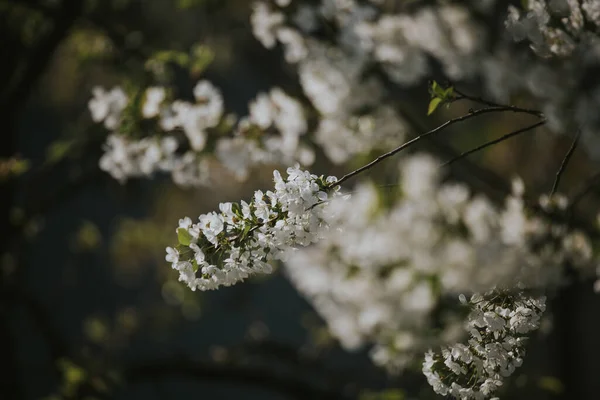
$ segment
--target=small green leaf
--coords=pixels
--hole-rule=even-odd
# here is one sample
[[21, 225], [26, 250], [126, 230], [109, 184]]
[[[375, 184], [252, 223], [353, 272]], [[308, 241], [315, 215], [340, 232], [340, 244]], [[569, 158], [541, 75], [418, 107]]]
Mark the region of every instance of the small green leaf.
[[196, 259], [193, 259], [192, 261], [192, 265], [194, 273], [196, 273], [198, 271], [199, 267], [197, 262]]
[[435, 81], [433, 81], [431, 87], [432, 96], [435, 97], [441, 97], [443, 98], [445, 90]]
[[72, 140], [59, 140], [50, 144], [50, 145], [46, 150], [46, 162], [51, 163], [55, 163], [61, 160], [69, 155], [73, 148], [76, 143]]
[[431, 100], [429, 104], [428, 109], [427, 115], [431, 115], [436, 109], [442, 101], [442, 99], [438, 97], [436, 97]]
[[30, 164], [29, 160], [23, 159], [14, 159], [11, 170], [14, 175], [20, 175], [24, 173], [30, 168]]
[[191, 234], [189, 233], [187, 229], [183, 228], [178, 228], [177, 231], [178, 240], [181, 245], [188, 246], [190, 245], [193, 238]]
[[173, 50], [162, 50], [154, 53], [149, 59], [146, 63], [158, 62], [162, 64], [170, 63], [174, 63], [184, 68], [188, 67], [190, 62], [190, 58], [189, 54], [181, 51]]
[[193, 76], [197, 76], [204, 72], [213, 61], [215, 56], [213, 51], [209, 48], [203, 45], [199, 45], [194, 47], [191, 51], [190, 64], [190, 72]]
[[443, 91], [443, 98], [445, 99], [449, 99], [454, 97], [454, 88], [455, 87], [451, 86], [447, 88]]
[[251, 228], [251, 227], [248, 223], [244, 228], [242, 235], [242, 240], [244, 240], [247, 236]]

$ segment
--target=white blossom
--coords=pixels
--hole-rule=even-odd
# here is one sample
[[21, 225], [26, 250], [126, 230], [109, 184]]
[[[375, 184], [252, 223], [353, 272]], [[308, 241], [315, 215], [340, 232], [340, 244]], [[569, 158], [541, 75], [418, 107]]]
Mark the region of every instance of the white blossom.
[[[273, 270], [269, 262], [275, 259], [285, 259], [288, 251], [299, 246], [305, 246], [318, 240], [326, 226], [322, 208], [318, 204], [336, 196], [338, 187], [329, 187], [337, 180], [332, 177], [318, 177], [296, 167], [287, 169], [288, 177], [284, 180], [278, 171], [274, 171], [275, 191], [257, 191], [252, 202], [239, 204], [223, 203], [219, 206], [220, 211], [201, 215], [197, 224], [191, 224], [187, 218], [180, 221], [177, 231], [180, 243], [177, 252], [188, 260], [181, 260], [171, 255], [176, 251], [168, 247], [168, 259], [173, 260], [172, 267], [180, 272], [180, 280], [184, 282], [193, 290], [203, 290], [214, 289], [222, 285], [229, 286], [256, 273], [269, 273]], [[200, 278], [190, 272], [199, 271]], [[201, 234], [196, 235], [194, 230]]]
[[109, 91], [107, 91], [101, 87], [97, 86], [92, 89], [93, 97], [87, 104], [94, 122], [104, 122], [104, 126], [109, 130], [115, 130], [118, 126], [120, 122], [121, 114], [127, 105], [128, 99], [124, 91], [119, 87], [115, 87]]
[[166, 96], [166, 92], [164, 87], [151, 87], [146, 90], [145, 95], [144, 102], [142, 108], [142, 114], [144, 118], [152, 118], [158, 116], [160, 111], [160, 107], [161, 103], [165, 100]]

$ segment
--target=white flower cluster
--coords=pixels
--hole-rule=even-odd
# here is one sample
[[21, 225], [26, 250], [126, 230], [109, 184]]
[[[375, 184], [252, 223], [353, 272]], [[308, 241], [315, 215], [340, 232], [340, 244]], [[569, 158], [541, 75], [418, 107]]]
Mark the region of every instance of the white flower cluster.
[[[600, 87], [585, 77], [592, 75], [599, 64], [600, 44], [597, 33], [600, 25], [600, 7], [595, 0], [533, 0], [528, 2], [525, 12], [511, 6], [506, 15], [494, 13], [493, 0], [456, 4], [426, 4], [413, 7], [399, 7], [390, 2], [361, 2], [354, 0], [322, 0], [311, 5], [305, 3], [277, 10], [264, 2], [257, 3], [253, 19], [254, 33], [266, 47], [273, 48], [278, 30], [289, 28], [300, 35], [296, 42], [302, 43], [302, 57], [297, 58], [300, 81], [307, 96], [323, 117], [316, 134], [316, 140], [333, 162], [340, 163], [363, 151], [369, 151], [369, 144], [381, 141], [367, 139], [347, 122], [362, 103], [371, 109], [381, 104], [381, 98], [365, 88], [364, 75], [375, 59], [391, 79], [403, 85], [417, 84], [426, 77], [433, 64], [441, 65], [446, 76], [454, 81], [480, 79], [487, 96], [508, 103], [513, 95], [526, 92], [538, 101], [552, 131], [565, 133], [572, 126], [581, 126], [583, 147], [593, 158], [600, 159], [600, 120], [596, 111], [600, 105]], [[514, 43], [513, 39], [531, 41], [541, 55], [564, 54], [551, 64]], [[504, 20], [510, 37], [488, 37], [488, 32]], [[330, 133], [337, 130], [353, 140], [338, 140]], [[345, 105], [345, 98], [351, 98], [355, 107]], [[333, 37], [322, 38], [323, 32], [330, 32]], [[339, 143], [349, 143], [348, 149], [340, 148]], [[358, 88], [349, 96], [349, 88]], [[263, 39], [267, 31], [271, 40]], [[282, 43], [286, 54], [291, 51]]]
[[273, 270], [270, 261], [284, 259], [289, 251], [298, 246], [305, 246], [318, 240], [326, 226], [323, 209], [319, 204], [336, 197], [339, 187], [334, 186], [337, 179], [333, 177], [318, 177], [296, 167], [287, 169], [288, 177], [284, 180], [278, 171], [274, 171], [275, 191], [256, 191], [252, 202], [230, 203], [220, 203], [220, 212], [200, 215], [198, 223], [193, 223], [189, 217], [181, 219], [177, 230], [179, 245], [174, 248], [168, 247], [166, 258], [179, 273], [179, 280], [184, 282], [193, 290], [209, 290], [232, 285], [255, 273], [269, 273]]
[[474, 63], [483, 43], [484, 36], [477, 25], [473, 23], [467, 10], [462, 7], [454, 5], [442, 5], [438, 7], [424, 7], [415, 14], [385, 14], [375, 21], [364, 21], [357, 25], [355, 29], [363, 49], [371, 53], [376, 60], [380, 62], [392, 79], [403, 84], [413, 84], [429, 74], [429, 64], [428, 57], [432, 56], [441, 63], [447, 76], [453, 79], [462, 78], [472, 73]]
[[249, 103], [249, 116], [242, 118], [239, 122], [233, 137], [218, 140], [215, 152], [218, 159], [240, 179], [245, 179], [251, 166], [258, 164], [277, 163], [288, 165], [298, 162], [305, 167], [314, 163], [314, 152], [310, 147], [300, 142], [300, 137], [307, 132], [307, 121], [301, 104], [279, 88], [272, 88], [269, 93], [260, 93]]
[[161, 139], [154, 137], [150, 137], [137, 141], [129, 141], [125, 136], [117, 134], [110, 134], [107, 138], [104, 148], [105, 152], [101, 158], [99, 164], [101, 169], [108, 172], [116, 179], [123, 183], [130, 177], [146, 176], [150, 176], [157, 171], [169, 171], [173, 170], [175, 165], [180, 162], [179, 158], [174, 154], [178, 147], [177, 140], [171, 137]]
[[[166, 107], [160, 116], [159, 124], [166, 131], [171, 131], [177, 129], [182, 129], [188, 139], [191, 149], [197, 152], [201, 151], [205, 148], [207, 141], [207, 130], [216, 127], [221, 120], [224, 110], [223, 99], [219, 90], [209, 81], [203, 80], [198, 82], [193, 91], [196, 103], [191, 103], [179, 100], [175, 101]], [[147, 92], [146, 101], [144, 107], [148, 107], [148, 103], [156, 100]], [[148, 91], [157, 90], [157, 88], [150, 88]]]
[[99, 87], [94, 89], [94, 97], [88, 103], [94, 122], [104, 122], [105, 127], [113, 132], [107, 137], [105, 152], [100, 161], [100, 167], [122, 183], [133, 177], [148, 177], [157, 172], [170, 172], [175, 183], [183, 187], [206, 185], [210, 183], [209, 162], [211, 155], [205, 149], [210, 140], [216, 141], [214, 156], [240, 179], [246, 179], [250, 167], [262, 163], [278, 163], [289, 165], [299, 161], [302, 165], [311, 165], [314, 160], [314, 150], [300, 142], [300, 136], [307, 132], [307, 123], [301, 104], [278, 88], [274, 88], [267, 94], [261, 93], [249, 105], [250, 115], [241, 119], [229, 135], [211, 134], [224, 120], [224, 103], [220, 91], [206, 80], [201, 80], [194, 88], [195, 103], [178, 100], [167, 102], [167, 90], [163, 87], [150, 87], [145, 90], [139, 112], [146, 122], [155, 124], [154, 129], [164, 133], [137, 139], [120, 132], [123, 112], [130, 101], [124, 91], [117, 87], [108, 92]]
[[106, 129], [113, 130], [117, 128], [121, 119], [121, 114], [127, 105], [128, 101], [127, 95], [125, 93], [120, 87], [115, 87], [108, 91], [101, 87], [96, 86], [92, 89], [93, 97], [88, 104], [89, 111], [94, 122], [103, 122]]
[[[254, 35], [266, 48], [271, 49], [279, 42], [283, 45], [284, 51], [284, 56], [287, 62], [291, 63], [295, 63], [304, 59], [308, 53], [304, 39], [298, 31], [285, 25], [285, 16], [282, 12], [273, 10], [266, 2], [257, 2], [253, 4], [253, 11], [251, 17], [252, 30]], [[277, 5], [281, 7], [287, 7], [291, 1], [278, 1]]]
[[[523, 360], [525, 335], [538, 327], [544, 301], [509, 290], [552, 290], [565, 282], [565, 265], [582, 274], [593, 273], [595, 256], [588, 236], [565, 223], [567, 201], [559, 195], [539, 199], [543, 213], [534, 213], [525, 207], [523, 182], [514, 179], [512, 192], [501, 205], [473, 193], [463, 184], [442, 183], [437, 161], [421, 154], [402, 161], [398, 188], [393, 195], [370, 184], [360, 184], [350, 199], [342, 199], [332, 187], [337, 179], [320, 177], [290, 167], [286, 180], [275, 171], [275, 191], [257, 191], [250, 203], [220, 203], [219, 211], [201, 215], [197, 223], [186, 217], [178, 223], [179, 246], [167, 249], [167, 259], [190, 289], [206, 290], [234, 284], [253, 274], [271, 272], [273, 260], [284, 260], [288, 277], [325, 320], [333, 335], [349, 350], [371, 343], [373, 362], [396, 371], [414, 362], [415, 355], [435, 346], [445, 345], [440, 354], [426, 353], [423, 371], [436, 392], [464, 399], [488, 399]], [[524, 12], [510, 6], [505, 24], [511, 38], [488, 38], [491, 0], [473, 2], [480, 13], [476, 19], [466, 3], [429, 2], [400, 8], [383, 1], [325, 0], [292, 5], [291, 0], [254, 3], [251, 21], [254, 35], [267, 49], [281, 44], [287, 61], [295, 65], [302, 90], [318, 114], [317, 121], [307, 121], [302, 104], [277, 88], [259, 94], [249, 105], [249, 115], [236, 121], [224, 116], [224, 101], [219, 91], [207, 81], [200, 81], [194, 89], [195, 102], [168, 101], [168, 92], [162, 87], [148, 87], [138, 111], [143, 119], [167, 134], [153, 132], [138, 140], [119, 130], [129, 101], [120, 87], [107, 91], [96, 87], [89, 105], [93, 120], [111, 130], [100, 166], [122, 182], [133, 176], [148, 176], [157, 171], [171, 172], [175, 182], [183, 187], [208, 183], [208, 160], [212, 155], [242, 180], [256, 163], [313, 164], [314, 152], [305, 142], [317, 143], [333, 163], [345, 163], [358, 154], [395, 147], [403, 141], [407, 125], [390, 105], [385, 87], [388, 78], [402, 86], [420, 83], [437, 63], [452, 80], [481, 81], [491, 97], [507, 103], [515, 93], [527, 93], [540, 102], [549, 126], [557, 132], [571, 126], [582, 126], [584, 149], [598, 157], [600, 86], [587, 79], [600, 62], [600, 41], [594, 32], [600, 24], [600, 3], [592, 0], [529, 0]], [[457, 344], [462, 332], [462, 314], [446, 302], [448, 297], [467, 292], [487, 293], [471, 297], [468, 326], [471, 337], [467, 345]], [[514, 44], [513, 40], [530, 42], [535, 53]], [[552, 56], [552, 64], [538, 58]], [[433, 326], [443, 329], [434, 335]]]
[[193, 90], [197, 103], [193, 104], [177, 101], [170, 105], [166, 104], [167, 93], [164, 87], [151, 87], [145, 90], [140, 112], [143, 119], [158, 119], [158, 125], [167, 132], [181, 127], [188, 141], [190, 150], [179, 151], [182, 147], [180, 138], [176, 135], [152, 135], [139, 139], [135, 139], [121, 132], [122, 115], [130, 100], [122, 89], [117, 87], [108, 92], [100, 88], [94, 88], [94, 97], [88, 103], [94, 122], [103, 121], [106, 128], [112, 131], [108, 136], [104, 147], [105, 151], [99, 162], [100, 167], [122, 183], [133, 177], [149, 177], [158, 171], [171, 173], [174, 182], [182, 187], [204, 185], [208, 183], [208, 161], [197, 157], [197, 152], [203, 149], [206, 142], [206, 129], [217, 125], [223, 114], [223, 100], [218, 90], [207, 81], [200, 81]]
[[[441, 324], [445, 332], [437, 337], [431, 337], [434, 309], [438, 314], [443, 297], [465, 292], [518, 287], [552, 288], [563, 283], [565, 263], [593, 274], [591, 245], [586, 235], [543, 217], [529, 214], [524, 205], [522, 183], [516, 180], [514, 194], [508, 197], [502, 209], [483, 196], [472, 196], [464, 185], [452, 183], [440, 183], [438, 162], [426, 155], [414, 155], [401, 162], [400, 194], [388, 194], [371, 184], [358, 185], [350, 200], [331, 202], [328, 222], [332, 227], [316, 245], [296, 252], [286, 263], [286, 272], [297, 289], [310, 300], [333, 334], [346, 349], [354, 349], [367, 343], [375, 343], [372, 353], [373, 361], [394, 370], [405, 368], [414, 358], [415, 354], [440, 341], [450, 341], [457, 337], [457, 320], [452, 313], [446, 314]], [[550, 214], [553, 201], [544, 203]]]
[[[483, 295], [473, 294], [468, 305], [472, 308], [467, 321], [467, 329], [471, 337], [466, 344], [458, 343], [441, 349], [441, 353], [427, 352], [422, 369], [429, 383], [436, 393], [445, 396], [449, 395], [462, 400], [480, 400], [489, 399], [502, 384], [504, 378], [508, 377], [522, 364], [525, 353], [525, 346], [528, 334], [539, 328], [541, 316], [545, 310], [545, 297], [536, 297], [499, 291], [490, 291]], [[461, 295], [461, 300], [467, 304], [465, 297]]]
[[526, 40], [531, 43], [531, 48], [539, 54], [546, 56], [569, 56], [584, 42], [598, 37], [591, 27], [600, 28], [600, 4], [595, 0], [554, 0], [550, 1], [542, 0], [529, 0], [526, 12], [522, 12], [514, 6], [509, 6], [509, 13], [506, 22], [506, 27], [516, 41]]
[[[373, 13], [367, 13], [353, 1], [333, 1], [323, 3], [317, 10], [306, 5], [298, 8], [293, 19], [300, 26], [300, 31], [290, 28], [286, 23], [285, 15], [280, 11], [274, 11], [264, 2], [255, 3], [253, 15], [251, 19], [255, 36], [266, 48], [273, 48], [276, 36], [284, 46], [286, 57], [290, 62], [288, 54], [299, 54], [303, 56], [292, 59], [298, 66], [299, 79], [304, 92], [321, 116], [314, 134], [314, 142], [320, 146], [331, 161], [338, 164], [348, 161], [353, 156], [376, 150], [389, 150], [403, 140], [406, 132], [405, 123], [392, 108], [381, 104], [383, 89], [374, 78], [364, 82], [360, 76], [368, 59], [363, 56], [349, 56], [342, 51], [303, 37], [297, 32], [312, 31], [320, 18], [335, 19], [346, 34], [353, 34], [354, 25]], [[292, 42], [281, 40], [282, 32], [293, 31], [302, 42], [302, 52], [294, 50], [297, 46]], [[368, 113], [357, 111], [369, 109]]]

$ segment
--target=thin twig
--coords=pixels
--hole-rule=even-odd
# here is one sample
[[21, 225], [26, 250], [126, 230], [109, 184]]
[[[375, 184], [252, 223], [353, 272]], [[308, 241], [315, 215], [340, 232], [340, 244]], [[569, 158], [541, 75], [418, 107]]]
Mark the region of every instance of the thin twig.
[[499, 143], [512, 137], [520, 134], [534, 129], [545, 124], [547, 120], [543, 120], [534, 124], [518, 130], [509, 133], [504, 135], [499, 138], [492, 140], [465, 152], [462, 153], [448, 161], [447, 161], [440, 165], [442, 167], [449, 165], [478, 151], [493, 145]]
[[576, 134], [571, 145], [571, 146], [565, 155], [559, 169], [556, 173], [556, 177], [553, 184], [551, 192], [551, 196], [555, 194], [558, 188], [562, 174], [563, 174], [576, 147], [581, 134], [581, 129], [579, 129]]
[[[523, 110], [509, 106], [497, 106], [474, 110], [462, 116], [454, 118], [437, 127], [414, 138], [394, 149], [378, 157], [369, 163], [345, 175], [337, 181], [332, 183], [329, 187], [333, 187], [341, 184], [347, 180], [371, 168], [382, 161], [396, 154], [426, 137], [435, 134], [451, 125], [458, 123], [485, 113], [502, 112], [510, 112], [531, 114], [531, 110]], [[536, 126], [540, 124], [539, 122]]]
[[454, 91], [459, 96], [454, 100], [460, 100], [464, 99], [472, 101], [486, 106], [493, 107], [505, 107], [512, 111], [525, 113], [533, 115], [541, 118], [545, 118], [543, 112], [536, 110], [523, 108], [511, 105], [504, 105], [489, 101], [477, 96], [472, 96], [465, 94], [461, 92], [455, 88]]

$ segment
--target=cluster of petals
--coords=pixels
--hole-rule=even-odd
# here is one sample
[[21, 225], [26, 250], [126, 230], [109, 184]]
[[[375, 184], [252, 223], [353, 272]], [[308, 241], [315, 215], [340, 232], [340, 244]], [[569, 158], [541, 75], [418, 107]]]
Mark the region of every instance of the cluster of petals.
[[318, 240], [327, 226], [322, 205], [337, 196], [337, 186], [333, 188], [336, 177], [319, 177], [296, 167], [287, 169], [287, 178], [283, 179], [278, 171], [274, 171], [274, 180], [275, 186], [273, 191], [256, 191], [251, 202], [221, 203], [218, 211], [200, 215], [196, 223], [187, 217], [180, 220], [177, 230], [180, 245], [167, 248], [166, 260], [172, 263], [172, 267], [179, 272], [179, 280], [186, 284], [193, 290], [209, 290], [232, 285], [254, 274], [261, 273], [270, 273], [272, 269], [271, 261], [285, 259], [287, 254], [295, 248], [308, 245]]
[[458, 343], [442, 348], [438, 354], [432, 351], [426, 352], [422, 370], [433, 390], [438, 394], [464, 400], [479, 400], [490, 399], [497, 390], [503, 384], [503, 380], [513, 374], [516, 369], [522, 365], [528, 335], [539, 328], [541, 317], [545, 309], [545, 297], [519, 294], [493, 290], [484, 294], [474, 294], [468, 303], [463, 295], [460, 300], [471, 309], [466, 325], [470, 337], [467, 344]]
[[[151, 86], [145, 90], [139, 112], [141, 118], [150, 124], [154, 123], [154, 130], [161, 133], [138, 138], [140, 132], [126, 133], [121, 130], [123, 115], [130, 100], [123, 90], [117, 87], [107, 91], [100, 87], [93, 88], [94, 97], [88, 102], [93, 121], [103, 123], [111, 132], [107, 137], [99, 167], [124, 184], [129, 178], [153, 176], [155, 172], [169, 172], [175, 184], [184, 187], [208, 185], [210, 181], [210, 158], [214, 157], [240, 180], [245, 180], [251, 167], [258, 164], [277, 163], [288, 165], [298, 162], [305, 166], [314, 162], [314, 150], [300, 142], [300, 136], [307, 132], [307, 122], [301, 104], [279, 88], [273, 88], [268, 94], [260, 93], [249, 105], [249, 115], [240, 119], [227, 135], [215, 131], [221, 123], [233, 125], [224, 114], [224, 102], [220, 91], [208, 81], [200, 80], [193, 89], [195, 103], [179, 100], [169, 102], [166, 87]], [[206, 147], [210, 140], [216, 141], [214, 154], [207, 152]]]
[[335, 201], [328, 205], [329, 226], [336, 227], [325, 232], [317, 244], [295, 252], [286, 262], [286, 272], [293, 284], [312, 304], [325, 321], [331, 333], [348, 350], [374, 343], [371, 353], [374, 362], [393, 370], [405, 368], [421, 352], [435, 344], [450, 342], [460, 336], [461, 317], [450, 310], [446, 312], [443, 332], [433, 337], [432, 312], [440, 313], [444, 298], [466, 292], [484, 292], [493, 288], [534, 288], [540, 290], [553, 290], [568, 281], [564, 265], [574, 266], [582, 275], [594, 273], [594, 257], [590, 239], [583, 233], [552, 220], [551, 213], [563, 211], [566, 204], [561, 197], [542, 198], [541, 204], [547, 215], [533, 214], [526, 209], [523, 198], [524, 188], [521, 181], [515, 179], [513, 191], [501, 207], [481, 195], [472, 195], [466, 185], [450, 182], [442, 183], [438, 161], [427, 155], [415, 154], [400, 162], [400, 193], [389, 194], [390, 188], [378, 189], [374, 184], [362, 183], [353, 190], [349, 199]]

